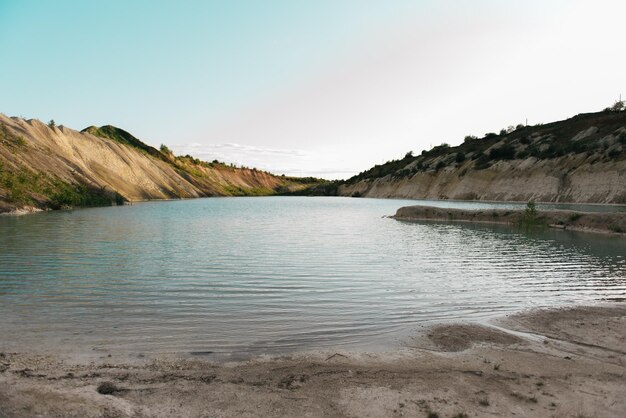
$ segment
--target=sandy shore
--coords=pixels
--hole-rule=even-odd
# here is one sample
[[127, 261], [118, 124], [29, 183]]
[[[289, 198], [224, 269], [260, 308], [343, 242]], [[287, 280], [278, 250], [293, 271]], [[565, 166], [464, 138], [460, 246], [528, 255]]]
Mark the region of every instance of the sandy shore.
[[[487, 209], [478, 210], [464, 209], [452, 209], [418, 205], [416, 206], [408, 206], [399, 208], [393, 218], [398, 220], [409, 221], [435, 221], [481, 223], [493, 224], [518, 225], [524, 218], [525, 210]], [[587, 212], [560, 210], [538, 210], [536, 221], [539, 225], [545, 225], [549, 227], [576, 231], [612, 234], [626, 236], [626, 213], [620, 212]]]
[[532, 311], [502, 318], [489, 327], [473, 324], [443, 325], [428, 329], [407, 341], [405, 348], [382, 354], [335, 352], [275, 358], [265, 358], [237, 363], [218, 364], [200, 360], [169, 359], [162, 357], [140, 359], [137, 363], [108, 356], [96, 361], [69, 361], [53, 356], [42, 356], [25, 353], [2, 353], [0, 359], [0, 417], [52, 416], [57, 417], [149, 417], [154, 416], [233, 417], [280, 416], [411, 417], [496, 416], [577, 417], [626, 417], [626, 304], [553, 310]]

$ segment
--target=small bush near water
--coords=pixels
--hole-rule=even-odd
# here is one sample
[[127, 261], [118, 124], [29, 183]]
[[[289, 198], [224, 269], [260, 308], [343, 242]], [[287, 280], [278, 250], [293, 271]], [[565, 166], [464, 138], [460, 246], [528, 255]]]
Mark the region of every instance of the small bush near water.
[[108, 206], [115, 204], [120, 205], [126, 201], [122, 196], [115, 192], [110, 192], [103, 188], [91, 188], [84, 185], [77, 185], [61, 182], [57, 182], [56, 187], [56, 192], [51, 196], [50, 201], [52, 208], [73, 207]]
[[518, 226], [527, 230], [538, 228], [543, 228], [546, 226], [545, 221], [541, 219], [538, 213], [535, 202], [531, 200], [527, 204], [526, 208], [523, 215], [520, 220]]

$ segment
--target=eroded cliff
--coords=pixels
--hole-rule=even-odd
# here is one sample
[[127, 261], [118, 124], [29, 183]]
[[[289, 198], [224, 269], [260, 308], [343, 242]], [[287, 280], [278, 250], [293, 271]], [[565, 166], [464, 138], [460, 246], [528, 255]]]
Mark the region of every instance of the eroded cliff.
[[[141, 142], [126, 132], [113, 127], [109, 129], [89, 128], [81, 132], [62, 126], [50, 126], [34, 119], [26, 120], [0, 114], [0, 212], [24, 208], [55, 208], [67, 206], [103, 205], [136, 200], [183, 198], [238, 195], [268, 195], [280, 191], [297, 190], [310, 184], [306, 180], [277, 176], [256, 169], [238, 168], [218, 162], [210, 163], [199, 161], [189, 156], [177, 157], [168, 152], [157, 150]], [[129, 136], [120, 137], [121, 133]]]
[[463, 144], [453, 148], [443, 144], [416, 156], [409, 154], [402, 159], [388, 162], [361, 173], [338, 186], [338, 195], [389, 198], [442, 199], [512, 201], [576, 202], [626, 204], [626, 112], [605, 111], [596, 113], [579, 115], [570, 119], [545, 125], [512, 127], [497, 134], [487, 134], [484, 138], [467, 137]]

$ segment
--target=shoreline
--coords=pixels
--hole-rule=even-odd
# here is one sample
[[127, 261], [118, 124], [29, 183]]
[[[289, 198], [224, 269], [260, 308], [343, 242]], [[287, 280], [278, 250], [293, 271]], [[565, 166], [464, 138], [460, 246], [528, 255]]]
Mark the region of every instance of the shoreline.
[[[68, 208], [54, 209], [31, 206], [16, 207], [9, 210], [2, 210], [9, 206], [4, 202], [0, 201], [0, 216], [18, 216], [44, 212], [54, 212], [66, 210], [113, 207], [120, 206], [131, 206], [137, 203], [163, 202], [189, 200], [202, 199], [227, 198], [250, 197], [292, 197], [287, 195], [275, 194], [271, 195], [223, 196], [209, 196], [177, 198], [135, 199], [126, 201], [123, 205], [85, 206], [80, 206]], [[528, 202], [521, 201], [466, 200], [451, 199], [439, 200], [395, 198], [366, 197], [360, 199], [393, 200], [408, 200], [428, 202], [438, 201], [443, 202], [466, 203], [503, 204], [515, 204], [524, 205]], [[541, 205], [579, 205], [601, 207], [626, 207], [626, 204], [609, 203], [565, 202], [551, 202], [537, 201], [536, 204]], [[516, 211], [523, 211], [523, 209], [513, 209], [509, 210], [495, 209], [474, 209], [470, 210], [441, 208], [432, 206], [413, 205], [399, 208], [425, 207], [447, 211], [502, 211], [507, 212]], [[589, 214], [624, 214], [626, 217], [626, 212], [589, 212], [569, 210], [559, 210], [547, 211], [539, 209], [540, 213], [549, 212], [566, 212]], [[415, 221], [434, 220], [451, 220], [448, 218], [437, 219], [428, 217], [420, 218], [407, 218], [403, 219], [397, 218], [397, 214], [389, 217], [401, 220]], [[501, 222], [487, 221], [481, 222], [473, 220], [468, 220], [468, 222], [480, 223], [505, 224], [508, 222]], [[330, 197], [353, 198], [349, 196], [307, 196], [310, 197]], [[591, 232], [604, 232], [600, 230], [594, 231], [582, 229], [569, 229], [573, 230]], [[454, 221], [461, 222], [464, 220], [458, 219]]]
[[[451, 209], [428, 206], [416, 206], [400, 207], [392, 218], [401, 221], [437, 221], [518, 226], [526, 221], [524, 209]], [[545, 227], [582, 232], [587, 232], [607, 234], [618, 236], [626, 236], [626, 213], [616, 212], [588, 212], [568, 210], [538, 210], [529, 228]]]
[[427, 416], [432, 412], [443, 418], [465, 413], [469, 416], [591, 416], [602, 417], [625, 416], [626, 410], [626, 303], [613, 303], [533, 310], [501, 317], [487, 326], [475, 323], [448, 323], [433, 326], [407, 340], [405, 347], [382, 353], [321, 352], [273, 357], [261, 357], [242, 362], [216, 363], [199, 359], [174, 359], [159, 355], [131, 362], [114, 354], [99, 360], [63, 360], [56, 356], [25, 353], [0, 353], [0, 416], [16, 417], [37, 415], [60, 416], [210, 416]]

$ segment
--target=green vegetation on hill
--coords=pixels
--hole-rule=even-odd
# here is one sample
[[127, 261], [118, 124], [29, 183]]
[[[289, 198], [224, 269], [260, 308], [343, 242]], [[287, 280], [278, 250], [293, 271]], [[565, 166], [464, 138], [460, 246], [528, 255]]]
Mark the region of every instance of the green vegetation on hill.
[[[210, 162], [203, 161], [190, 155], [176, 156], [164, 143], [157, 149], [146, 144], [126, 131], [110, 125], [100, 127], [90, 126], [82, 131], [100, 137], [109, 139], [136, 148], [165, 162], [177, 169], [179, 173], [187, 178], [191, 177], [200, 178], [207, 177], [203, 169], [217, 169], [229, 171], [246, 170], [272, 175], [271, 173], [253, 168], [220, 162], [216, 159]], [[231, 185], [224, 188], [225, 193], [235, 196], [258, 196], [278, 193], [283, 195], [292, 193], [287, 186], [281, 186], [276, 191], [265, 187], [245, 188]], [[316, 188], [318, 194], [324, 188], [324, 194], [336, 194], [336, 185], [332, 186], [325, 180], [312, 177], [292, 177], [282, 175], [281, 178], [290, 183], [294, 184], [309, 185]]]
[[[228, 170], [245, 169], [249, 168], [244, 166], [238, 167], [233, 164], [228, 164], [221, 162], [216, 159], [211, 162], [206, 162], [194, 157], [190, 155], [179, 156], [175, 156], [172, 150], [165, 144], [161, 144], [158, 149], [146, 144], [128, 132], [124, 130], [111, 125], [106, 125], [101, 127], [91, 126], [82, 130], [83, 133], [89, 133], [98, 137], [110, 139], [120, 143], [140, 150], [169, 164], [176, 168], [196, 177], [203, 177], [204, 175], [199, 167], [210, 168], [219, 168]], [[261, 171], [252, 167], [252, 171]]]
[[74, 184], [66, 182], [54, 177], [39, 173], [35, 173], [27, 169], [23, 168], [16, 172], [5, 169], [0, 161], [0, 194], [4, 194], [1, 200], [20, 206], [30, 205], [55, 209], [78, 206], [82, 207], [119, 205], [124, 203], [125, 199], [118, 193], [101, 188], [95, 188], [80, 184]]
[[588, 157], [593, 157], [594, 162], [626, 159], [626, 130], [622, 129], [626, 124], [626, 112], [623, 105], [617, 104], [601, 112], [581, 114], [566, 120], [543, 125], [527, 126], [523, 125], [511, 126], [501, 130], [499, 134], [489, 133], [480, 138], [473, 136], [467, 136], [462, 144], [452, 147], [445, 143], [424, 151], [416, 157], [410, 151], [401, 159], [389, 161], [385, 164], [377, 165], [350, 178], [345, 182], [351, 184], [366, 180], [371, 180], [389, 176], [393, 179], [409, 178], [419, 172], [437, 172], [448, 167], [455, 168], [464, 166], [468, 169], [483, 170], [501, 160], [519, 160], [531, 157], [539, 160], [559, 158], [568, 155], [584, 154]]
[[14, 134], [8, 129], [4, 123], [0, 123], [0, 143], [7, 145], [11, 148], [22, 147], [26, 145], [26, 142], [23, 136]]
[[334, 180], [336, 181], [330, 181], [321, 179], [313, 178], [308, 178], [316, 180], [313, 184], [308, 187], [299, 190], [293, 191], [279, 191], [279, 194], [285, 196], [337, 196], [337, 192], [338, 188], [342, 183], [342, 181]]
[[[60, 144], [69, 143], [75, 139], [63, 129], [58, 129], [53, 120], [48, 123], [48, 128], [55, 134], [38, 137], [40, 133], [32, 122], [14, 118], [0, 121], [0, 212], [30, 206], [45, 209], [54, 209], [68, 207], [103, 206], [123, 203], [128, 199], [168, 198], [206, 196], [250, 196], [271, 195], [293, 191], [314, 184], [323, 184], [324, 180], [273, 175], [266, 171], [223, 163], [215, 159], [211, 162], [202, 161], [189, 155], [177, 156], [164, 144], [158, 149], [146, 144], [125, 130], [109, 125], [100, 127], [90, 126], [82, 131], [88, 141], [77, 143], [75, 149], [83, 151], [68, 155]], [[129, 179], [130, 185], [125, 183], [123, 177], [126, 172], [117, 172], [109, 167], [91, 167], [91, 161], [99, 156], [98, 150], [91, 147], [89, 143], [95, 140], [91, 135], [104, 139], [110, 146], [112, 141], [122, 145], [111, 147], [108, 160], [130, 165], [140, 162], [135, 178]], [[142, 190], [143, 185], [152, 181], [159, 186], [150, 190]], [[152, 165], [152, 170], [145, 170], [144, 164]], [[38, 146], [29, 146], [31, 140]], [[143, 156], [148, 157], [150, 162], [145, 161]]]
[[148, 145], [138, 139], [128, 132], [124, 130], [111, 125], [106, 125], [101, 127], [91, 126], [82, 130], [83, 133], [89, 133], [95, 136], [103, 138], [107, 138], [125, 145], [127, 145], [143, 151], [148, 154], [167, 162], [170, 162], [167, 153], [160, 151], [155, 148]]

